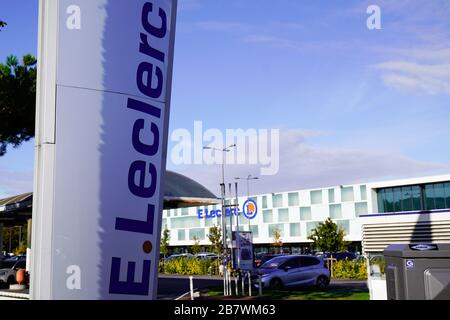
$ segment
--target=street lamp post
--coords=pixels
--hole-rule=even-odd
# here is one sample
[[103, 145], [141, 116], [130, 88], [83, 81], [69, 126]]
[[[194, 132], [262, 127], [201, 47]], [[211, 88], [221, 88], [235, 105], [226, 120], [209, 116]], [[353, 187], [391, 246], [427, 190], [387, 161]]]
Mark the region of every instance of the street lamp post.
[[[222, 149], [208, 146], [203, 147], [204, 150], [211, 150], [218, 151], [222, 152], [222, 181], [221, 186], [222, 218], [222, 229], [223, 255], [227, 251], [226, 232], [226, 220], [225, 197], [226, 193], [225, 176], [225, 167], [226, 155], [225, 157], [226, 152], [230, 152], [232, 148], [237, 146], [234, 144]], [[223, 259], [224, 273], [225, 278], [227, 268], [226, 259]], [[224, 285], [224, 293], [226, 291]], [[223, 294], [226, 295], [226, 293]]]

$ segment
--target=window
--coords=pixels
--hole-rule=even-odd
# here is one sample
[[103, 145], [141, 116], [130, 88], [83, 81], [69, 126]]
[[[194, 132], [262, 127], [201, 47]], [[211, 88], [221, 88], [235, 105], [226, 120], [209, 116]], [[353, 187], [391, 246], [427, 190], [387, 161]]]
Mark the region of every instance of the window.
[[182, 208], [181, 213], [182, 217], [183, 216], [189, 215], [189, 208]]
[[278, 209], [278, 222], [289, 222], [289, 213], [288, 209]]
[[328, 195], [329, 203], [334, 203], [335, 201], [335, 194], [334, 189], [329, 189], [328, 191]]
[[407, 187], [402, 187], [402, 195], [401, 193], [402, 202], [401, 207], [402, 205], [402, 211], [412, 211], [413, 207], [412, 187], [410, 186], [405, 186]]
[[307, 236], [310, 236], [313, 229], [315, 229], [319, 224], [319, 222], [307, 222]]
[[207, 227], [211, 227], [215, 224], [217, 224], [217, 218], [205, 218], [205, 226]]
[[183, 229], [187, 228], [200, 227], [200, 219], [196, 216], [192, 217], [187, 217], [171, 218], [171, 229]]
[[449, 183], [445, 183], [444, 187], [445, 189], [446, 204], [446, 208], [450, 208], [450, 181]]
[[309, 207], [300, 207], [300, 220], [311, 220], [311, 208]]
[[449, 181], [444, 183], [439, 183], [420, 185], [404, 186], [400, 187], [379, 189], [377, 192], [379, 212], [386, 213], [393, 212], [416, 211], [444, 209], [450, 208], [450, 200], [448, 196], [450, 192], [450, 185]]
[[164, 229], [167, 225], [167, 219], [162, 219], [162, 229]]
[[276, 194], [275, 196], [275, 193], [272, 197], [273, 207], [275, 208], [282, 207], [283, 205], [283, 201], [282, 194]]
[[342, 187], [341, 190], [341, 198], [342, 202], [349, 202], [354, 201], [354, 192], [353, 187]]
[[165, 213], [166, 213], [166, 217], [170, 217], [171, 214], [170, 213], [171, 210], [166, 210]]
[[438, 184], [435, 184], [434, 186], [435, 200], [435, 209], [444, 209], [446, 208], [445, 199], [445, 191], [444, 184], [442, 183]]
[[258, 229], [258, 225], [251, 225], [250, 228], [251, 233], [252, 231], [253, 237], [254, 238], [258, 238], [259, 236]]
[[185, 230], [178, 230], [178, 241], [185, 241]]
[[272, 223], [273, 221], [273, 214], [272, 210], [263, 210], [263, 222], [266, 223]]
[[393, 189], [393, 200], [394, 212], [400, 212], [402, 211], [401, 202], [402, 192], [401, 188], [398, 187]]
[[366, 202], [361, 202], [359, 203], [355, 203], [355, 211], [356, 217], [359, 217], [361, 215], [368, 214], [368, 206]]
[[300, 223], [291, 223], [290, 226], [290, 236], [293, 237], [297, 237], [301, 235]]
[[365, 185], [361, 185], [360, 187], [361, 199], [362, 200], [366, 201], [367, 199], [367, 189]]
[[288, 268], [293, 269], [301, 267], [301, 258], [295, 257], [294, 258], [290, 258], [280, 265], [280, 269]]
[[322, 204], [322, 190], [318, 190], [316, 191], [312, 191], [310, 192], [311, 200], [311, 204]]
[[316, 258], [312, 257], [302, 257], [301, 260], [301, 267], [305, 267], [312, 266], [320, 264], [320, 260]]
[[299, 204], [299, 195], [296, 191], [296, 193], [289, 193], [288, 196], [288, 205], [291, 206], [298, 206]]
[[262, 206], [264, 209], [268, 207], [267, 202], [267, 196], [263, 196], [262, 199]]
[[341, 205], [339, 204], [331, 204], [333, 205], [329, 205], [330, 215], [331, 218], [334, 219], [341, 219], [342, 217], [342, 212]]
[[189, 232], [189, 238], [190, 240], [194, 240], [194, 236], [195, 238], [196, 236], [197, 240], [204, 240], [205, 238], [205, 229], [201, 228], [196, 228], [198, 229], [190, 229]]
[[284, 235], [284, 225], [282, 224], [270, 224], [269, 227], [268, 232], [269, 230], [269, 236], [273, 241], [275, 231], [277, 230], [281, 233], [280, 234], [282, 238]]
[[348, 235], [350, 232], [350, 225], [349, 220], [338, 220], [340, 221], [336, 221], [336, 224], [341, 228], [344, 230], [345, 235]]

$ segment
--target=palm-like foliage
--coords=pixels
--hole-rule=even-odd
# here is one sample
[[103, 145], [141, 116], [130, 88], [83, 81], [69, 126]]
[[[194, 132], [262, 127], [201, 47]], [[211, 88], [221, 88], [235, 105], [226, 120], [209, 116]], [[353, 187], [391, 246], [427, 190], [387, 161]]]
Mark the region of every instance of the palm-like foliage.
[[5, 64], [0, 64], [0, 156], [5, 155], [8, 145], [15, 147], [19, 146], [22, 142], [30, 140], [35, 135], [35, 111], [36, 89], [36, 59], [30, 55], [25, 55], [20, 65], [17, 57], [12, 55], [7, 57]]

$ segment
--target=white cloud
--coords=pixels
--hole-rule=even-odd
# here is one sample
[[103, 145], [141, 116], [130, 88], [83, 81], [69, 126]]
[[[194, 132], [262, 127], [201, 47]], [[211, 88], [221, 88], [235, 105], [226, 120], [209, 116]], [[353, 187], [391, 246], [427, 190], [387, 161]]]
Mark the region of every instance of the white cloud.
[[[311, 136], [300, 130], [281, 131], [280, 162], [280, 169], [278, 174], [273, 176], [260, 176], [260, 180], [250, 181], [250, 194], [267, 193], [354, 183], [374, 181], [393, 178], [403, 178], [440, 173], [450, 170], [447, 164], [419, 161], [407, 157], [401, 154], [390, 153], [378, 150], [323, 148], [312, 145], [306, 140]], [[206, 186], [213, 192], [218, 195], [221, 176], [220, 165], [210, 166], [192, 166], [178, 171]], [[227, 165], [226, 170], [227, 183], [234, 182], [234, 177], [245, 177], [250, 174], [258, 176], [259, 166], [243, 165]], [[246, 184], [240, 182], [240, 194], [246, 194]], [[177, 171], [177, 166], [170, 169]]]
[[[402, 91], [416, 92], [434, 95], [435, 94], [450, 94], [450, 63], [443, 61], [442, 63], [428, 64], [404, 61], [389, 61], [373, 66], [377, 69], [381, 71], [383, 80], [386, 85]], [[437, 55], [427, 54], [426, 55], [422, 49], [421, 54], [422, 57], [430, 57], [436, 59]], [[450, 57], [444, 56], [445, 59], [450, 59]]]
[[33, 189], [33, 171], [11, 171], [13, 170], [0, 169], [0, 198], [18, 195], [24, 193], [31, 192]]

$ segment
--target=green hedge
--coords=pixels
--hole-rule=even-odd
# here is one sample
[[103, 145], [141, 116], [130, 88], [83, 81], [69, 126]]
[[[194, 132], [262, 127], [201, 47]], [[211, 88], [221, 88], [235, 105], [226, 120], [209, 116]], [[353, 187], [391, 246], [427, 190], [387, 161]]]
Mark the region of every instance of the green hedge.
[[172, 274], [189, 275], [215, 275], [219, 274], [219, 261], [217, 260], [213, 261], [209, 260], [188, 258], [182, 257], [184, 258], [173, 259], [166, 262], [162, 261], [159, 262], [159, 272], [162, 273]]
[[365, 260], [356, 261], [346, 260], [342, 260], [333, 263], [333, 278], [340, 279], [367, 279], [367, 268]]

